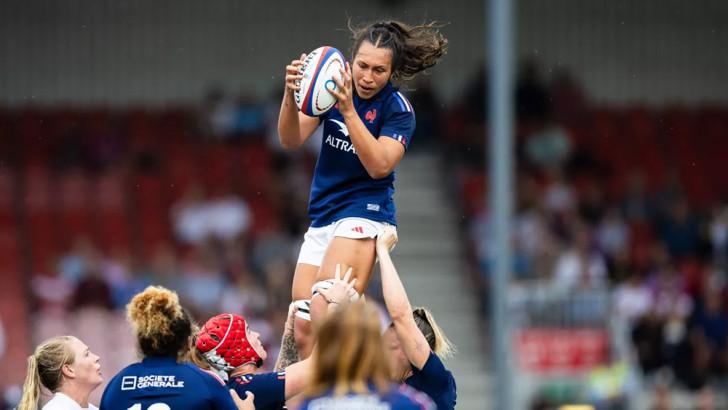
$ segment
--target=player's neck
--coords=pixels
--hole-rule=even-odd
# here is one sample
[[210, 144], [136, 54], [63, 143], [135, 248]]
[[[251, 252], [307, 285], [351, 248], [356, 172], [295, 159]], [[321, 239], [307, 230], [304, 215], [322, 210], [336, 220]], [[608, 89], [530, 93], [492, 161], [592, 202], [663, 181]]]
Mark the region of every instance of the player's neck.
[[255, 373], [257, 369], [256, 365], [252, 363], [248, 363], [234, 370], [230, 375], [232, 377], [241, 376], [249, 374], [253, 374]]
[[70, 398], [80, 405], [81, 408], [88, 408], [89, 406], [88, 399], [91, 392], [75, 384], [68, 383], [64, 383], [58, 392], [63, 394]]

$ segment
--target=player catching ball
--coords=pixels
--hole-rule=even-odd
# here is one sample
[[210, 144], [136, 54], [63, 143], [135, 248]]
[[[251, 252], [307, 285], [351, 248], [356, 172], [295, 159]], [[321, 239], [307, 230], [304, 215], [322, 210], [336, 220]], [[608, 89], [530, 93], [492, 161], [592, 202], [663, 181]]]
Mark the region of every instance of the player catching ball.
[[[313, 178], [309, 202], [310, 229], [305, 234], [293, 280], [292, 295], [294, 301], [310, 299], [311, 316], [315, 322], [322, 317], [327, 305], [322, 297], [312, 297], [312, 284], [334, 277], [335, 264], [341, 263], [343, 271], [351, 267], [357, 278], [356, 290], [360, 293], [365, 289], [375, 261], [375, 236], [385, 225], [396, 225], [393, 197], [395, 170], [410, 143], [415, 127], [415, 115], [410, 103], [392, 83], [410, 80], [424, 70], [435, 65], [445, 52], [447, 43], [435, 23], [412, 26], [396, 21], [381, 21], [359, 29], [353, 28], [352, 61], [335, 81], [338, 87], [329, 91], [339, 100], [335, 107], [319, 117], [310, 117], [298, 112], [294, 95], [302, 76], [299, 72], [306, 55], [286, 66], [285, 90], [278, 122], [279, 139], [283, 147], [293, 149], [301, 146], [319, 125], [323, 125], [323, 142]], [[306, 324], [297, 319], [295, 332], [302, 359], [310, 354], [311, 343], [303, 343], [310, 331]]]

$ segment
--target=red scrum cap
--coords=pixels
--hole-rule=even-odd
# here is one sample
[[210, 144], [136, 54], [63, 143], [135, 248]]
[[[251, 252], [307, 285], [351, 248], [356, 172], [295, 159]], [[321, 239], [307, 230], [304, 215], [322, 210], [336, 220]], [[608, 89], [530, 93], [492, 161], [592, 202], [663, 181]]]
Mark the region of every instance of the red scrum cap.
[[258, 367], [262, 366], [262, 359], [249, 342], [247, 336], [247, 323], [242, 316], [233, 314], [220, 314], [208, 320], [197, 334], [196, 347], [210, 364], [218, 370], [229, 371], [249, 363], [254, 363]]

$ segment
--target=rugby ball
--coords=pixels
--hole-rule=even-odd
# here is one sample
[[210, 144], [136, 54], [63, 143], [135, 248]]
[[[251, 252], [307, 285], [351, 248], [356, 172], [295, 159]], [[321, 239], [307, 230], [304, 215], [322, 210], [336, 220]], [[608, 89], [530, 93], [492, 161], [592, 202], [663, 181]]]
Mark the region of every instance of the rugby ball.
[[317, 48], [307, 55], [299, 71], [303, 77], [300, 81], [300, 89], [293, 94], [299, 110], [303, 113], [310, 116], [320, 116], [336, 105], [337, 99], [326, 90], [335, 90], [337, 86], [332, 77], [341, 78], [340, 70], [345, 68], [345, 62], [343, 54], [337, 48], [326, 46]]

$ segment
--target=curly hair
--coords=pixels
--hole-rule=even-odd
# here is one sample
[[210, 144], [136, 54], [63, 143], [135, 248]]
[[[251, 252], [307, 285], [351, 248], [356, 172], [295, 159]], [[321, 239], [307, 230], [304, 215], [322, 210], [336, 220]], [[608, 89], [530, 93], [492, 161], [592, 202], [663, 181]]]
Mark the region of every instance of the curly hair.
[[186, 310], [182, 308], [176, 293], [163, 287], [148, 286], [143, 292], [136, 294], [127, 306], [127, 317], [135, 332], [143, 356], [165, 356], [180, 357], [185, 355], [189, 349], [189, 339], [192, 334], [192, 321]]
[[348, 25], [354, 41], [351, 51], [352, 61], [356, 55], [362, 43], [366, 41], [378, 48], [385, 48], [390, 50], [392, 54], [392, 80], [405, 82], [411, 80], [419, 73], [435, 65], [447, 51], [448, 40], [438, 31], [443, 25], [436, 22], [425, 23], [411, 26], [403, 22], [391, 20], [373, 23], [362, 27], [354, 27], [350, 20]]

